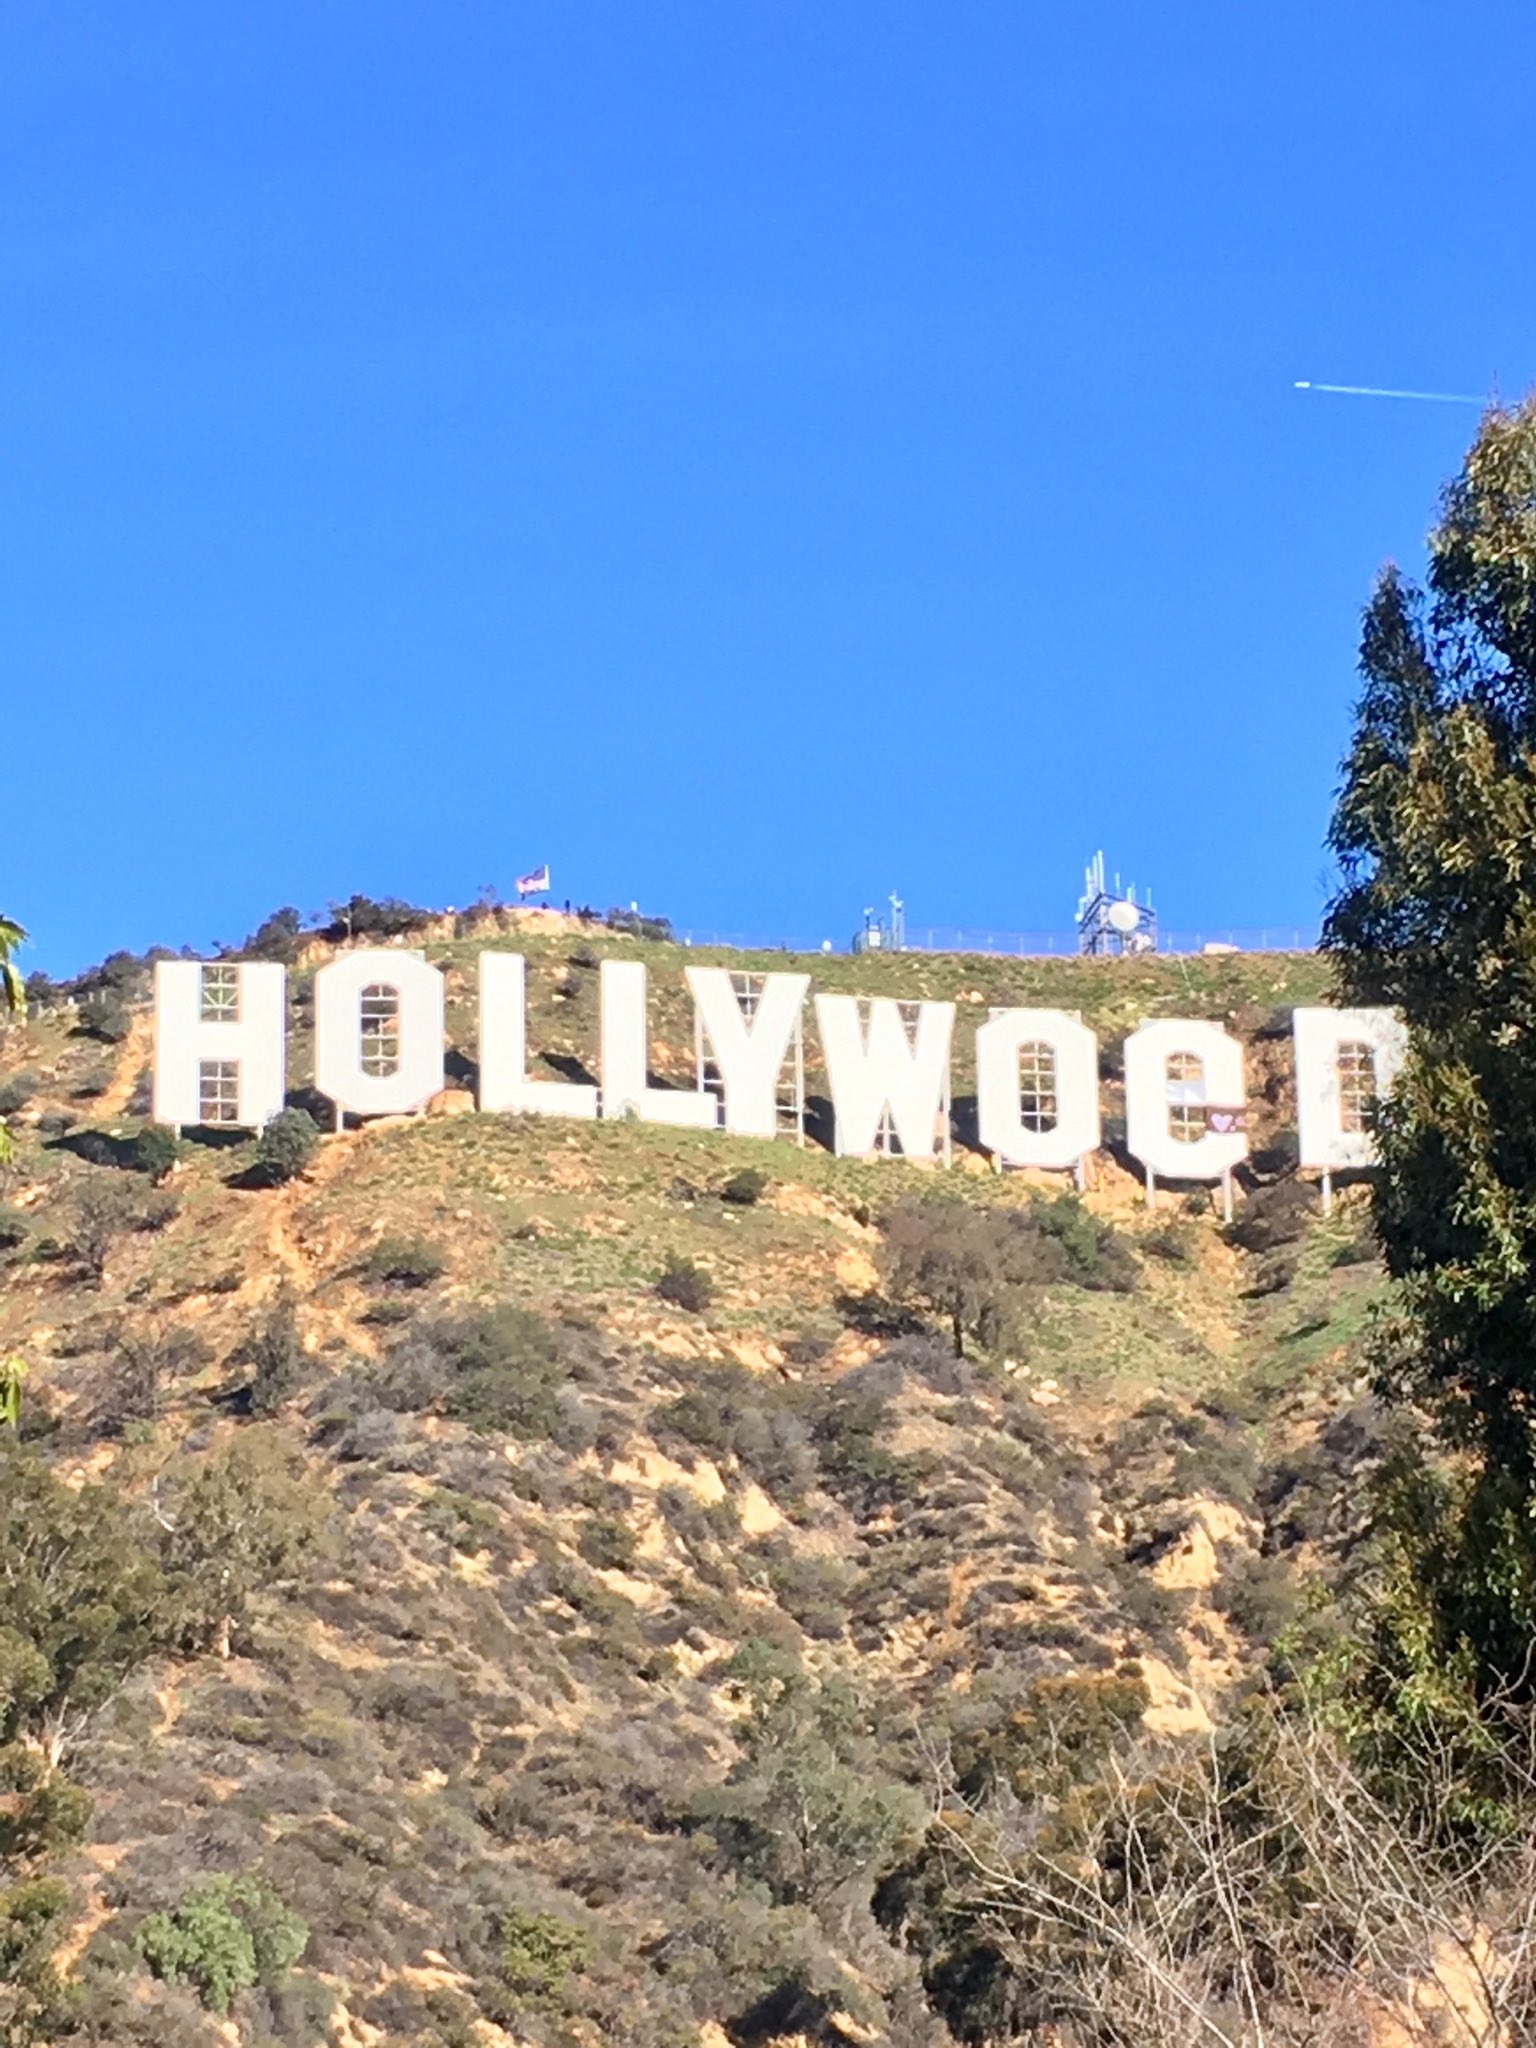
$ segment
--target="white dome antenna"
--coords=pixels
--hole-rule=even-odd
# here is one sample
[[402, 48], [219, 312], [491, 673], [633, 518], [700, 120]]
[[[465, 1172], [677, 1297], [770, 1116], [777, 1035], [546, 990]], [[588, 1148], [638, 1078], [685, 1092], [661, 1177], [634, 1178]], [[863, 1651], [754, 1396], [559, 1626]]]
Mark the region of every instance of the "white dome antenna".
[[1091, 955], [1139, 954], [1157, 950], [1157, 924], [1149, 893], [1138, 903], [1135, 884], [1123, 886], [1117, 873], [1113, 887], [1106, 886], [1104, 856], [1101, 851], [1086, 865], [1085, 888], [1077, 910], [1080, 953]]

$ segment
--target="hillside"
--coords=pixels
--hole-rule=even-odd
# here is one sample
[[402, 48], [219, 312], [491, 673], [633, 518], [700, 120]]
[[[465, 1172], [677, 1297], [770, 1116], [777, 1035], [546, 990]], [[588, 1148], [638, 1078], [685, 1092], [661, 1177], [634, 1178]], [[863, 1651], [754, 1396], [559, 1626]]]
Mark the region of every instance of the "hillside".
[[[998, 1993], [957, 1967], [912, 1904], [937, 1751], [1001, 1755], [1031, 1701], [1184, 1736], [1208, 1730], [1345, 1552], [1374, 1429], [1359, 1348], [1380, 1281], [1354, 1191], [1325, 1219], [1292, 1168], [1286, 1012], [1327, 997], [1326, 967], [1310, 955], [1056, 962], [909, 955], [805, 960], [818, 988], [1077, 1010], [1102, 1034], [1110, 1120], [1082, 1224], [1058, 1184], [995, 1176], [963, 1143], [970, 1033], [956, 1033], [956, 1171], [637, 1126], [483, 1117], [450, 1093], [440, 1115], [346, 1131], [288, 1186], [252, 1186], [253, 1143], [192, 1134], [162, 1187], [133, 1164], [147, 1100], [147, 1023], [131, 1002], [105, 1042], [66, 1009], [0, 1032], [0, 1107], [16, 1140], [0, 1220], [0, 1355], [25, 1359], [21, 1445], [162, 1571], [175, 1626], [148, 1620], [101, 1702], [67, 1721], [60, 1754], [93, 1803], [82, 1837], [47, 1860], [70, 1894], [49, 1938], [75, 1991], [74, 2039], [165, 2044], [466, 2044], [987, 2038]], [[1114, 1078], [1121, 1035], [1152, 1015], [1219, 1017], [1248, 1044], [1255, 1154], [1233, 1230], [1199, 1192], [1148, 1209], [1116, 1153]], [[692, 1081], [685, 963], [776, 966], [532, 917], [507, 932], [437, 930], [426, 951], [449, 970], [450, 1072], [472, 1081], [474, 953], [489, 939], [527, 952], [534, 1071], [577, 1079], [596, 1042], [597, 961], [612, 953], [648, 961], [656, 1072]], [[1071, 1250], [1011, 1293], [1006, 1335], [957, 1359], [937, 1322], [887, 1294], [883, 1223], [913, 1195], [1014, 1214]], [[219, 2010], [144, 1932], [209, 1876], [259, 1877], [308, 1937]], [[235, 1471], [246, 1490], [194, 1556], [199, 1481]], [[293, 973], [292, 1089], [307, 1089], [306, 985], [323, 948], [311, 943]], [[825, 1094], [808, 1037], [810, 1095]]]

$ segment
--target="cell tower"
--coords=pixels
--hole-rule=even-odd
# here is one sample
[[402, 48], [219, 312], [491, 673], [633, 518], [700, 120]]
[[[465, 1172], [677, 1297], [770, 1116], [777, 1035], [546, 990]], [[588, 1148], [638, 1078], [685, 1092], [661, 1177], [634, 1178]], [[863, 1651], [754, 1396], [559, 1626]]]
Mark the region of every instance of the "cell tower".
[[1112, 890], [1106, 883], [1103, 851], [1098, 852], [1085, 870], [1085, 885], [1076, 916], [1080, 953], [1087, 955], [1141, 954], [1157, 950], [1157, 917], [1147, 891], [1146, 902], [1138, 903], [1134, 884], [1123, 887], [1117, 873]]
[[888, 918], [879, 918], [872, 906], [864, 908], [862, 928], [852, 937], [851, 948], [854, 952], [875, 951], [904, 951], [906, 947], [905, 903], [894, 890], [888, 897], [890, 912]]

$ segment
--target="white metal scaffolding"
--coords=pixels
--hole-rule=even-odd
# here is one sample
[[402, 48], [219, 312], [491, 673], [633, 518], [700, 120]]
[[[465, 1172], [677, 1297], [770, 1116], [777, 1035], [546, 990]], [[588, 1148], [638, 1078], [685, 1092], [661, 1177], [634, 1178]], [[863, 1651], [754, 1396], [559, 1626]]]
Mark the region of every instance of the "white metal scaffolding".
[[[930, 1157], [940, 1159], [947, 1168], [952, 1162], [952, 1088], [949, 1062], [945, 1061], [942, 1098], [935, 1120], [934, 1139]], [[876, 1141], [876, 1151], [883, 1157], [905, 1156], [888, 1104], [882, 1110]], [[897, 1006], [909, 1045], [915, 1050], [922, 1007], [921, 1001], [897, 1000]], [[868, 1043], [872, 998], [858, 998], [860, 1030], [864, 1043]]]
[[[776, 1136], [789, 1138], [802, 1147], [805, 1141], [805, 1067], [803, 1018], [797, 1013], [792, 1037], [777, 1077], [775, 1089]], [[724, 1124], [724, 1080], [705, 1031], [702, 1016], [695, 1005], [694, 1026], [697, 1089], [713, 1094], [718, 1100], [717, 1122]], [[767, 978], [765, 974], [733, 970], [729, 978], [748, 1029], [753, 1025]]]

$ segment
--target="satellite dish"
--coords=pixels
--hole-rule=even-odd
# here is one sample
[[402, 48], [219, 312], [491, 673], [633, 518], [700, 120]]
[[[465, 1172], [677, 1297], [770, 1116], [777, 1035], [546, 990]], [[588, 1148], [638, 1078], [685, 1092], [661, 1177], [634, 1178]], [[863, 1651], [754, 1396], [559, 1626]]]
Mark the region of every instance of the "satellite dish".
[[1111, 904], [1106, 913], [1107, 921], [1112, 929], [1121, 934], [1129, 934], [1137, 930], [1140, 920], [1140, 911], [1136, 905], [1126, 900], [1119, 900]]

